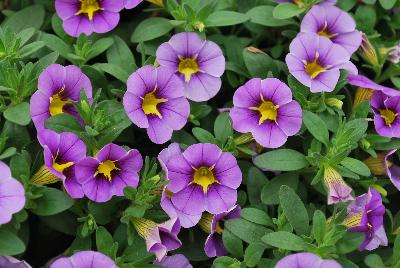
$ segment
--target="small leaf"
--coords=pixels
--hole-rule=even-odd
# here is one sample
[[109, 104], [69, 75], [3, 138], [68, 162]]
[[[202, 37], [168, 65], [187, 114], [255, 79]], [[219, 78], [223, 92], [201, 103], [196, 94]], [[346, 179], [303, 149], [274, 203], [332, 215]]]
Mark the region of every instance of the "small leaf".
[[239, 238], [233, 234], [233, 233], [226, 229], [222, 234], [222, 237], [224, 245], [228, 252], [237, 257], [242, 257], [243, 255], [243, 244], [240, 238]]
[[244, 260], [248, 268], [249, 267], [255, 267], [259, 262], [263, 254], [266, 247], [266, 246], [261, 243], [256, 243], [258, 244], [251, 244], [247, 247], [245, 251]]
[[12, 106], [8, 107], [6, 111], [4, 111], [4, 117], [8, 120], [19, 125], [24, 126], [25, 126], [29, 124], [31, 120], [30, 111], [30, 107], [28, 103], [24, 102], [21, 103], [15, 106]]
[[217, 116], [217, 117], [214, 124], [214, 132], [215, 136], [221, 143], [225, 143], [225, 141], [229, 138], [227, 137], [233, 136], [233, 133], [232, 124], [228, 113], [222, 113]]
[[0, 230], [0, 256], [10, 256], [19, 254], [24, 252], [25, 250], [25, 246], [21, 239], [13, 233], [10, 232], [6, 230]]
[[282, 249], [293, 251], [301, 251], [305, 250], [306, 245], [302, 238], [292, 233], [291, 233], [284, 231], [280, 231], [276, 232], [272, 232], [262, 237], [262, 241], [267, 244], [273, 246], [277, 248]]
[[40, 29], [44, 21], [45, 13], [45, 8], [41, 5], [33, 5], [25, 8], [14, 13], [9, 17], [5, 21], [2, 26], [4, 27], [8, 27], [16, 33], [17, 33], [24, 29], [32, 27], [36, 29]]
[[268, 229], [263, 226], [253, 223], [243, 219], [234, 219], [226, 221], [224, 227], [240, 238], [242, 240], [248, 243], [258, 243], [260, 242], [260, 238], [267, 233], [271, 232], [272, 231]]
[[51, 129], [59, 133], [66, 132], [72, 132], [78, 135], [80, 132], [84, 131], [80, 123], [72, 116], [68, 114], [62, 113], [64, 114], [59, 114], [51, 117], [47, 120], [45, 124], [46, 128]]
[[303, 8], [301, 8], [294, 4], [290, 3], [281, 3], [274, 8], [273, 13], [273, 17], [279, 19], [287, 19], [298, 15], [304, 12], [306, 10]]
[[70, 198], [67, 194], [59, 190], [52, 188], [45, 187], [41, 189], [42, 197], [34, 200], [36, 206], [31, 210], [36, 214], [42, 216], [47, 216], [57, 214], [70, 208], [74, 204], [74, 200]]
[[295, 24], [296, 23], [292, 20], [284, 20], [278, 19], [273, 16], [273, 12], [274, 8], [273, 6], [265, 5], [261, 6], [257, 6], [249, 10], [247, 13], [250, 19], [250, 22], [269, 27], [276, 27], [283, 26], [291, 24]]
[[290, 187], [295, 190], [296, 189], [297, 189], [299, 179], [299, 175], [295, 173], [285, 173], [276, 177], [270, 181], [262, 188], [261, 195], [261, 199], [264, 204], [271, 205], [275, 205], [279, 204], [279, 190], [282, 185], [286, 185]]
[[256, 157], [253, 161], [256, 166], [264, 170], [279, 171], [292, 171], [301, 169], [307, 167], [309, 164], [305, 156], [299, 152], [291, 149], [280, 149], [276, 150], [270, 151]]
[[273, 226], [273, 222], [270, 216], [265, 212], [259, 209], [253, 208], [243, 208], [241, 211], [241, 216], [242, 218], [254, 223], [267, 226]]
[[303, 122], [304, 124], [312, 135], [318, 140], [328, 146], [329, 140], [329, 132], [327, 127], [324, 121], [317, 115], [309, 111], [304, 110], [303, 113]]
[[134, 43], [137, 43], [146, 41], [154, 39], [163, 35], [167, 33], [173, 29], [174, 27], [170, 22], [169, 20], [164, 18], [158, 17], [153, 17], [142, 21], [135, 29], [131, 37], [131, 41]]
[[354, 158], [346, 157], [339, 163], [342, 165], [353, 172], [354, 172], [360, 175], [365, 176], [367, 177], [371, 175], [371, 173], [367, 165], [363, 162]]
[[205, 22], [206, 27], [217, 27], [234, 25], [246, 22], [249, 18], [246, 14], [236, 12], [232, 11], [217, 11], [208, 16], [208, 17]]

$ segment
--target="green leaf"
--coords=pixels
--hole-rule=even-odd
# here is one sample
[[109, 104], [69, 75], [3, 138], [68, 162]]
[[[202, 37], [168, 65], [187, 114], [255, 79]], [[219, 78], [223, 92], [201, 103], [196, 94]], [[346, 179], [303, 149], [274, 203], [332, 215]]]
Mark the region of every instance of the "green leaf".
[[7, 158], [11, 157], [16, 154], [16, 150], [17, 151], [15, 147], [10, 147], [8, 148], [2, 152], [0, 156], [0, 160], [3, 160]]
[[205, 25], [208, 27], [217, 27], [234, 25], [239, 24], [246, 22], [249, 18], [246, 14], [236, 12], [232, 11], [217, 11], [208, 16], [208, 17], [205, 21]]
[[354, 158], [346, 157], [339, 163], [342, 165], [353, 172], [354, 172], [360, 175], [365, 176], [367, 177], [371, 175], [371, 173], [367, 165], [363, 162]]
[[66, 59], [69, 59], [69, 53], [72, 53], [72, 51], [69, 45], [67, 44], [61, 39], [57, 36], [51, 34], [47, 34], [45, 33], [41, 35], [41, 40], [45, 42], [46, 46], [52, 50], [59, 53], [60, 55]]
[[114, 37], [113, 35], [114, 40], [114, 44], [107, 50], [107, 59], [108, 63], [114, 64], [119, 66], [125, 70], [126, 72], [131, 73], [137, 68], [136, 66], [134, 57], [130, 49], [123, 39], [115, 35]]
[[274, 18], [273, 13], [274, 7], [272, 6], [265, 5], [263, 6], [258, 6], [251, 9], [247, 12], [248, 17], [250, 18], [250, 22], [258, 24], [269, 27], [276, 27], [283, 26], [296, 23], [292, 20], [283, 20]]
[[263, 226], [253, 223], [243, 219], [233, 219], [225, 222], [224, 227], [230, 231], [242, 240], [250, 244], [251, 243], [258, 243], [260, 242], [260, 238], [267, 233], [271, 232], [272, 231], [268, 229]]
[[146, 41], [154, 39], [163, 35], [167, 33], [173, 29], [174, 27], [170, 22], [169, 20], [164, 18], [158, 17], [154, 17], [143, 20], [137, 27], [136, 27], [131, 37], [131, 41], [134, 43], [137, 43]]
[[313, 236], [319, 245], [323, 243], [325, 234], [326, 234], [327, 229], [327, 225], [326, 218], [323, 212], [319, 210], [316, 210], [314, 213], [313, 219], [312, 232]]
[[27, 45], [22, 48], [21, 47], [20, 53], [20, 57], [23, 58], [30, 56], [32, 54], [40, 49], [45, 46], [45, 42], [41, 41], [35, 41], [37, 42], [33, 42]]
[[243, 255], [243, 244], [240, 238], [239, 238], [227, 229], [226, 228], [222, 234], [222, 237], [224, 245], [228, 252], [237, 257], [242, 257]]
[[45, 13], [45, 8], [41, 5], [33, 5], [25, 8], [12, 14], [11, 16], [7, 18], [3, 24], [3, 27], [8, 27], [16, 33], [17, 33], [24, 29], [32, 27], [36, 29], [40, 29], [44, 21]]
[[[251, 167], [248, 171], [247, 182], [246, 180], [247, 193], [250, 204], [254, 206], [261, 204], [261, 192], [264, 186], [268, 181], [264, 173], [257, 168], [255, 167]], [[246, 149], [247, 150], [248, 149], [247, 145], [242, 147]], [[254, 152], [250, 150], [249, 153], [254, 153]], [[238, 148], [239, 150], [242, 148]]]
[[336, 246], [338, 254], [347, 254], [354, 251], [358, 249], [364, 239], [364, 235], [362, 233], [352, 232], [346, 232], [346, 233], [336, 244]]
[[270, 216], [265, 212], [259, 209], [253, 208], [243, 208], [241, 211], [241, 216], [242, 218], [254, 223], [261, 225], [270, 226], [272, 227], [274, 225], [272, 220]]
[[114, 258], [114, 251], [115, 253], [118, 247], [118, 243], [114, 242], [114, 240], [111, 234], [102, 226], [100, 226], [96, 231], [96, 242], [97, 250], [103, 253], [112, 258]]
[[292, 171], [301, 169], [307, 167], [309, 164], [305, 156], [299, 152], [291, 149], [279, 149], [277, 150], [273, 150], [260, 155], [253, 160], [254, 164], [258, 167], [264, 170], [279, 171]]
[[232, 125], [229, 115], [229, 113], [220, 113], [217, 117], [214, 124], [214, 132], [215, 136], [221, 143], [225, 143], [227, 139], [231, 136], [233, 136], [233, 132]]
[[301, 8], [294, 4], [290, 3], [281, 3], [274, 8], [273, 13], [273, 17], [279, 19], [287, 19], [298, 15], [305, 11], [305, 9], [303, 8]]
[[7, 120], [22, 126], [25, 126], [29, 124], [31, 120], [30, 111], [30, 107], [28, 103], [24, 102], [20, 103], [15, 106], [9, 106], [4, 112], [4, 116]]
[[246, 248], [244, 258], [244, 262], [246, 263], [247, 267], [255, 267], [259, 262], [263, 254], [266, 247], [266, 246], [261, 243], [256, 243], [258, 244], [251, 244]]
[[398, 0], [379, 0], [379, 1], [381, 5], [384, 9], [389, 10], [393, 8], [397, 1]]
[[117, 65], [109, 63], [97, 63], [99, 64], [95, 64], [94, 67], [99, 70], [103, 71], [113, 76], [119, 80], [124, 83], [126, 83], [130, 74], [121, 67]]
[[51, 117], [47, 120], [45, 124], [46, 128], [51, 129], [59, 133], [66, 132], [72, 132], [78, 135], [79, 135], [79, 133], [84, 131], [80, 123], [72, 116], [68, 114], [62, 113], [64, 114], [59, 114]]
[[303, 110], [303, 122], [304, 124], [312, 135], [318, 140], [327, 146], [328, 146], [329, 142], [329, 132], [327, 127], [324, 121], [317, 115], [309, 111], [305, 110]]
[[355, 13], [355, 19], [357, 23], [357, 29], [366, 33], [372, 33], [375, 25], [376, 23], [376, 11], [374, 7], [375, 6], [360, 5], [357, 9]]
[[274, 75], [278, 75], [278, 70], [276, 65], [273, 59], [267, 54], [263, 52], [258, 50], [254, 50], [244, 49], [243, 52], [243, 56], [245, 63], [247, 69], [252, 77], [267, 78], [268, 76], [268, 72], [271, 71]]
[[375, 254], [367, 255], [364, 261], [367, 266], [371, 268], [388, 268], [383, 262], [383, 261], [379, 255]]
[[398, 264], [397, 268], [398, 267], [400, 266], [400, 235], [397, 235], [395, 241], [394, 240], [393, 253], [393, 264]]
[[277, 248], [282, 249], [293, 251], [301, 251], [305, 250], [306, 246], [306, 245], [302, 238], [292, 233], [291, 233], [284, 231], [280, 231], [276, 232], [272, 232], [262, 237], [262, 241], [267, 244]]
[[279, 194], [280, 203], [282, 210], [289, 222], [296, 232], [297, 234], [302, 235], [307, 235], [309, 231], [309, 218], [307, 210], [304, 205], [302, 201], [292, 188], [285, 185], [280, 187]]
[[282, 185], [286, 185], [290, 187], [295, 190], [297, 188], [299, 179], [299, 175], [295, 173], [285, 173], [276, 177], [270, 181], [262, 188], [261, 195], [261, 199], [264, 204], [271, 205], [275, 205], [279, 204], [279, 192], [280, 188]]
[[24, 252], [25, 250], [25, 246], [21, 239], [19, 237], [12, 233], [6, 230], [0, 230], [0, 256], [10, 256], [19, 254]]
[[36, 206], [33, 207], [32, 210], [35, 214], [42, 216], [47, 216], [56, 214], [66, 210], [70, 208], [74, 204], [74, 200], [70, 198], [67, 194], [61, 191], [54, 188], [44, 187], [40, 190], [42, 195], [40, 198], [34, 200]]
[[211, 133], [204, 129], [197, 127], [196, 127], [192, 129], [193, 136], [194, 135], [200, 142], [205, 143], [216, 143], [216, 139], [215, 138]]
[[104, 52], [113, 45], [114, 41], [114, 39], [109, 37], [107, 38], [102, 38], [97, 41], [91, 46], [89, 54], [86, 60], [89, 60], [96, 57]]

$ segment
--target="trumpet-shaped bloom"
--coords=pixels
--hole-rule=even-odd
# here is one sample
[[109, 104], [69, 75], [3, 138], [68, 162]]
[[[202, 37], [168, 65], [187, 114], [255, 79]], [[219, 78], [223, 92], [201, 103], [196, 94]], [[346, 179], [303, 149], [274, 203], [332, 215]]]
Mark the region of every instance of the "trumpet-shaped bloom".
[[88, 99], [92, 99], [92, 87], [89, 79], [78, 67], [71, 65], [65, 67], [58, 64], [53, 64], [49, 66], [40, 74], [38, 82], [38, 90], [32, 95], [30, 103], [30, 111], [32, 119], [38, 132], [42, 130], [47, 119], [58, 114], [67, 113], [73, 116], [79, 120], [81, 120], [77, 112], [72, 103], [75, 101], [79, 101], [80, 95], [80, 91], [83, 89]]
[[198, 34], [193, 32], [183, 32], [174, 35], [168, 42], [162, 44], [157, 51], [157, 61], [161, 66], [165, 66], [178, 75], [185, 85], [185, 94], [188, 99], [195, 101], [206, 101], [214, 97], [219, 91], [221, 87], [221, 77], [225, 69], [225, 59], [221, 50], [217, 44], [211, 41], [202, 40]]
[[142, 0], [124, 0], [124, 8], [126, 9], [130, 9], [134, 8], [140, 4], [140, 3], [144, 1]]
[[91, 251], [81, 251], [76, 253], [70, 257], [65, 257], [58, 259], [50, 265], [50, 268], [106, 268], [104, 267], [111, 268], [118, 268], [112, 259], [105, 255], [99, 252]]
[[127, 151], [122, 147], [115, 144], [107, 144], [99, 151], [95, 157], [88, 157], [80, 161], [76, 167], [75, 172], [77, 180], [82, 186], [84, 194], [91, 200], [98, 202], [105, 202], [109, 200], [114, 196], [124, 196], [123, 189], [128, 186], [136, 188], [139, 181], [139, 177], [138, 173], [143, 165], [142, 157], [138, 150], [132, 149]]
[[360, 32], [356, 30], [356, 24], [353, 18], [348, 13], [343, 11], [339, 8], [332, 5], [315, 5], [304, 17], [301, 24], [301, 32], [311, 32], [329, 38], [334, 43], [342, 46], [352, 55], [359, 47], [362, 40], [362, 36]]
[[275, 268], [342, 268], [342, 267], [339, 263], [334, 260], [324, 260], [319, 257], [319, 256], [312, 253], [295, 253], [297, 254], [292, 254], [287, 256], [283, 258], [276, 264]]
[[153, 263], [156, 265], [158, 265], [164, 268], [193, 268], [193, 267], [185, 256], [181, 254], [174, 254], [176, 255], [169, 256], [165, 256], [161, 261], [157, 261], [157, 260]]
[[[66, 33], [73, 37], [77, 37], [82, 33], [88, 36], [94, 32], [97, 33], [102, 33], [109, 32], [117, 26], [120, 18], [119, 12], [124, 8], [124, 0], [55, 0], [55, 6], [57, 14], [63, 21], [63, 27]], [[131, 3], [127, 3], [128, 7]]]
[[290, 52], [286, 57], [286, 64], [288, 65], [289, 71], [294, 77], [304, 85], [310, 88], [311, 92], [330, 92], [334, 90], [340, 76], [340, 69], [345, 69], [352, 73], [357, 73], [357, 69], [350, 61], [350, 54], [342, 46], [335, 44], [327, 37], [318, 35], [319, 34], [308, 32], [310, 33], [299, 33], [295, 39], [290, 43]]
[[0, 256], [0, 267], [9, 268], [32, 268], [29, 264], [24, 261], [21, 261], [10, 256]]
[[338, 171], [337, 171], [333, 168], [329, 166], [327, 166], [324, 170], [324, 182], [328, 189], [328, 205], [333, 204], [341, 202], [345, 202], [350, 201], [355, 199], [351, 196], [352, 188], [347, 185]]
[[400, 95], [396, 96], [389, 96], [381, 92], [376, 92], [372, 97], [371, 102], [371, 106], [373, 110], [374, 114], [374, 123], [376, 131], [379, 135], [391, 138], [400, 138]]
[[0, 225], [5, 224], [11, 221], [12, 215], [20, 211], [24, 208], [26, 200], [25, 195], [25, 191], [23, 185], [17, 180], [12, 177], [10, 169], [6, 164], [0, 161], [0, 205], [1, 209], [0, 218]]
[[190, 111], [189, 103], [184, 96], [184, 86], [182, 82], [170, 69], [163, 67], [158, 68], [151, 66], [145, 66], [133, 73], [129, 78], [127, 84], [128, 88], [123, 99], [124, 108], [132, 122], [139, 127], [147, 129], [147, 133], [149, 137], [154, 143], [161, 144], [166, 142], [171, 139], [173, 131], [182, 129], [186, 124]]
[[292, 100], [292, 94], [290, 89], [286, 84], [275, 78], [269, 78], [262, 80], [258, 78], [253, 78], [244, 85], [238, 88], [235, 93], [233, 99], [234, 106], [230, 112], [230, 116], [233, 122], [233, 128], [237, 131], [243, 133], [251, 132], [255, 140], [264, 147], [275, 148], [282, 146], [287, 140], [288, 136], [293, 136], [300, 130], [302, 123], [302, 111], [300, 106], [296, 101]]

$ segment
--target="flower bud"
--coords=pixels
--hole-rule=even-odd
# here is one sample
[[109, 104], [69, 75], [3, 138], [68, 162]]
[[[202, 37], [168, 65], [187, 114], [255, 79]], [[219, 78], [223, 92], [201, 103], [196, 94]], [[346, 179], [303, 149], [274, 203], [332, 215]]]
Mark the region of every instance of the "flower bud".
[[372, 44], [370, 42], [367, 36], [363, 33], [362, 34], [362, 42], [360, 47], [361, 49], [361, 55], [367, 63], [368, 63], [373, 66], [377, 66], [379, 65], [379, 61], [378, 56], [376, 50]]
[[327, 98], [326, 100], [326, 104], [331, 107], [334, 107], [341, 110], [343, 106], [343, 102], [340, 100], [336, 98]]
[[326, 166], [324, 170], [324, 182], [326, 186], [328, 189], [328, 204], [334, 204], [336, 203], [349, 201], [354, 199], [351, 195], [352, 189], [347, 185], [338, 171], [337, 171], [333, 168], [329, 166]]

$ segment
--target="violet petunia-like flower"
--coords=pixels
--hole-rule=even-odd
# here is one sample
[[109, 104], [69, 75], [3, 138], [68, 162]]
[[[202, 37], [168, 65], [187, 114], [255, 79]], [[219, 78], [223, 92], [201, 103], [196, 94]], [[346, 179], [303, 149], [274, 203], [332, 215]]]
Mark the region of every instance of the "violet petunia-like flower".
[[227, 251], [224, 246], [222, 238], [222, 234], [224, 230], [224, 221], [231, 219], [240, 218], [240, 206], [236, 205], [227, 211], [213, 215], [209, 213], [205, 212], [202, 217], [199, 223], [200, 227], [207, 233], [210, 235], [207, 238], [205, 243], [204, 250], [207, 256], [211, 258], [214, 257], [227, 255]]
[[205, 144], [202, 143], [189, 146], [184, 152], [174, 154], [166, 164], [167, 176], [169, 180], [167, 187], [172, 194], [170, 200], [174, 208], [188, 215], [198, 215], [205, 211], [215, 214], [229, 210], [236, 202], [237, 198], [237, 190], [242, 180], [242, 176], [241, 171], [234, 156], [228, 152], [224, 152], [217, 146], [213, 144]]
[[361, 32], [356, 30], [356, 24], [353, 18], [348, 13], [333, 5], [314, 5], [311, 9], [304, 17], [301, 23], [301, 32], [311, 32], [329, 38], [334, 43], [340, 45], [346, 49], [349, 54], [353, 54], [360, 46], [362, 39]]
[[72, 133], [66, 132], [59, 134], [51, 130], [43, 129], [38, 135], [38, 139], [44, 151], [44, 164], [32, 178], [32, 182], [34, 183], [43, 185], [57, 182], [61, 180], [68, 194], [73, 198], [83, 198], [83, 192], [81, 186], [77, 181], [75, 175], [75, 168], [77, 163], [86, 157], [86, 145], [79, 137]]
[[13, 257], [9, 256], [0, 256], [0, 267], [7, 268], [32, 268], [29, 264], [24, 261], [21, 261]]
[[32, 95], [30, 103], [30, 113], [35, 126], [38, 132], [42, 130], [47, 119], [58, 114], [67, 113], [73, 116], [79, 120], [81, 120], [75, 108], [72, 103], [80, 99], [80, 91], [83, 89], [88, 99], [92, 100], [92, 87], [89, 79], [78, 67], [71, 65], [65, 67], [58, 64], [49, 65], [40, 75], [38, 82], [38, 90]]
[[374, 113], [374, 123], [376, 131], [379, 135], [386, 137], [393, 138], [400, 138], [400, 95], [396, 96], [389, 96], [381, 92], [376, 92], [372, 97], [371, 102], [371, 106]]
[[11, 221], [12, 215], [20, 211], [24, 208], [26, 200], [25, 195], [25, 191], [23, 185], [17, 180], [12, 177], [10, 169], [4, 162], [0, 161], [0, 205], [1, 209], [0, 218], [0, 225], [5, 224]]
[[119, 12], [124, 8], [125, 0], [55, 0], [55, 7], [57, 14], [63, 21], [63, 27], [66, 33], [73, 37], [77, 37], [82, 33], [88, 36], [94, 32], [97, 33], [105, 33], [114, 29], [118, 24], [120, 17]]
[[124, 196], [123, 189], [128, 186], [135, 188], [138, 186], [139, 181], [139, 177], [138, 173], [142, 167], [143, 163], [143, 159], [138, 150], [134, 149], [127, 151], [122, 147], [115, 144], [107, 144], [99, 151], [95, 157], [88, 157], [80, 161], [75, 168], [75, 172], [77, 180], [81, 185], [85, 196], [86, 196], [91, 200], [97, 202], [105, 202], [109, 200], [114, 196]]
[[335, 44], [328, 38], [324, 36], [319, 36], [318, 34], [309, 32], [310, 33], [299, 33], [295, 39], [294, 38], [290, 45], [290, 52], [286, 57], [286, 63], [291, 74], [304, 85], [310, 88], [311, 92], [315, 93], [320, 92], [330, 92], [334, 90], [340, 76], [340, 69], [345, 69], [352, 73], [357, 73], [357, 68], [350, 61], [350, 54], [342, 46]]
[[147, 133], [152, 142], [159, 144], [164, 143], [171, 139], [173, 131], [182, 129], [185, 125], [189, 116], [190, 110], [189, 102], [184, 96], [184, 84], [169, 68], [161, 67], [146, 66], [139, 69], [130, 76], [127, 83], [127, 90], [123, 98], [124, 108], [132, 122], [139, 127], [147, 129]]
[[142, 1], [143, 3], [143, 0], [124, 0], [124, 8], [127, 9], [132, 9], [139, 5]]
[[350, 201], [355, 199], [351, 196], [352, 188], [347, 185], [343, 179], [339, 172], [332, 167], [328, 166], [327, 165], [324, 169], [324, 182], [326, 186], [328, 189], [328, 205], [335, 204], [341, 202], [345, 202]]
[[386, 246], [388, 243], [387, 237], [383, 225], [383, 217], [385, 213], [385, 208], [382, 203], [382, 199], [379, 193], [373, 189], [369, 189], [367, 193], [357, 197], [347, 208], [348, 215], [347, 216], [343, 223], [350, 231], [364, 233], [365, 238], [359, 249], [362, 250], [373, 250], [381, 245]]
[[324, 260], [319, 257], [319, 256], [312, 253], [296, 253], [287, 256], [283, 258], [276, 264], [275, 268], [342, 268], [342, 267], [339, 263], [334, 260]]
[[70, 257], [65, 257], [58, 259], [51, 264], [49, 268], [106, 268], [104, 267], [111, 268], [118, 268], [114, 262], [111, 258], [99, 252], [93, 251], [81, 251], [76, 253]]
[[156, 59], [159, 64], [168, 68], [172, 71], [176, 72], [185, 85], [185, 95], [188, 99], [199, 102], [208, 100], [214, 97], [219, 91], [221, 87], [221, 77], [225, 69], [225, 60], [222, 51], [218, 45], [211, 41], [206, 41], [200, 38], [199, 34], [192, 32], [183, 32], [174, 35], [168, 42], [162, 44], [157, 50], [156, 55]]
[[176, 254], [171, 256], [166, 256], [160, 261], [155, 260], [153, 264], [158, 265], [164, 268], [193, 268], [189, 261], [184, 255], [180, 254]]
[[296, 101], [292, 100], [292, 93], [290, 89], [286, 84], [275, 78], [268, 78], [264, 80], [257, 78], [253, 78], [244, 85], [238, 88], [235, 93], [233, 99], [234, 106], [230, 112], [230, 116], [233, 122], [233, 128], [237, 131], [243, 133], [251, 132], [255, 140], [264, 147], [271, 148], [277, 148], [283, 145], [287, 140], [288, 136], [293, 136], [300, 130], [302, 123], [302, 111], [300, 106]]
[[179, 248], [182, 244], [177, 235], [179, 234], [181, 227], [178, 218], [171, 219], [163, 223], [159, 224], [147, 219], [139, 218], [134, 218], [130, 221], [132, 221], [133, 225], [137, 231], [140, 236], [145, 240], [148, 253], [154, 253], [158, 261], [162, 261], [168, 252]]

